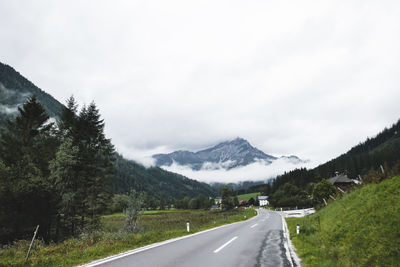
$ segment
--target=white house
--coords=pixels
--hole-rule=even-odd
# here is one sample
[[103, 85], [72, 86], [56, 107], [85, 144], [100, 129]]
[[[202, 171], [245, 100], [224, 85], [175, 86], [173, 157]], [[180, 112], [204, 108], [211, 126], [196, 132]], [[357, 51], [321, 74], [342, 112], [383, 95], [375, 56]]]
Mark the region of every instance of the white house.
[[222, 203], [222, 198], [218, 197], [214, 199], [216, 205], [218, 205]]
[[268, 196], [258, 196], [259, 204], [261, 206], [265, 206], [269, 205], [268, 198]]

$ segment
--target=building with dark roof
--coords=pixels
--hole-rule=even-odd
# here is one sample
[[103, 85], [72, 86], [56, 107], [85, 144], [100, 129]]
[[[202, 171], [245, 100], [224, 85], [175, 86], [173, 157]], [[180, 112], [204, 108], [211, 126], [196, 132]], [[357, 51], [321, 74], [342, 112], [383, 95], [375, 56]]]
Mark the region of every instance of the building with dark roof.
[[349, 179], [347, 175], [340, 174], [342, 175], [337, 174], [337, 175], [328, 179], [328, 181], [334, 185], [334, 186], [338, 187], [343, 190], [347, 190], [348, 189], [354, 184], [353, 180]]

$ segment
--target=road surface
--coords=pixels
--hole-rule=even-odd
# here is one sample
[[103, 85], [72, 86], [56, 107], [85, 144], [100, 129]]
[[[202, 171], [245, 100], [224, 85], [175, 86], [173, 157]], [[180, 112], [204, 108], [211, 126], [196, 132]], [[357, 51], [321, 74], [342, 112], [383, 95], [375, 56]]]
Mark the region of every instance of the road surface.
[[284, 241], [281, 216], [276, 212], [260, 209], [258, 216], [243, 222], [236, 223], [228, 225], [180, 239], [169, 243], [144, 249], [138, 249], [131, 252], [127, 256], [111, 258], [84, 266], [147, 266], [151, 267], [160, 266], [188, 267], [203, 266], [211, 267], [246, 266], [271, 266], [275, 267], [284, 266], [291, 266], [291, 262], [288, 258], [289, 253], [284, 245]]

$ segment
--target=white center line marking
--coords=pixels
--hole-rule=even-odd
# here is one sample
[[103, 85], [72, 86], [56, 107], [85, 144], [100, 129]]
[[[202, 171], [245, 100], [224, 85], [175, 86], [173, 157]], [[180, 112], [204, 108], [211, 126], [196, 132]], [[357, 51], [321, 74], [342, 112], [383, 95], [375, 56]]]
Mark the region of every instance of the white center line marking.
[[217, 253], [225, 247], [239, 237], [236, 236], [234, 237], [223, 245], [214, 251], [214, 253]]
[[252, 225], [251, 228], [253, 228], [257, 226], [259, 224], [255, 223], [257, 224]]

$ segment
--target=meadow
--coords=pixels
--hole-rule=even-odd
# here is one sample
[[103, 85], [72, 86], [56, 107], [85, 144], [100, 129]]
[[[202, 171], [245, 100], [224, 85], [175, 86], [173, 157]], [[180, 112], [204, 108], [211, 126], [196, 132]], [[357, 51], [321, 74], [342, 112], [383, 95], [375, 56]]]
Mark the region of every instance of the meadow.
[[[123, 213], [108, 215], [102, 217], [102, 230], [92, 234], [83, 234], [76, 238], [72, 238], [57, 244], [45, 244], [41, 240], [36, 240], [30, 257], [26, 265], [24, 260], [29, 247], [30, 241], [23, 240], [14, 242], [12, 245], [4, 246], [0, 249], [0, 266], [72, 266], [108, 256], [153, 243], [189, 234], [226, 224], [248, 219], [256, 215], [256, 211], [252, 209], [226, 211], [190, 210], [154, 211], [144, 213], [141, 217], [139, 225], [136, 233], [126, 233], [121, 230], [124, 224], [125, 216]], [[190, 220], [190, 233], [186, 232], [186, 222]]]
[[239, 201], [241, 200], [245, 200], [247, 203], [249, 199], [252, 198], [255, 200], [257, 199], [255, 198], [259, 195], [261, 195], [261, 193], [259, 192], [255, 192], [257, 193], [251, 193], [239, 195], [237, 196]]

